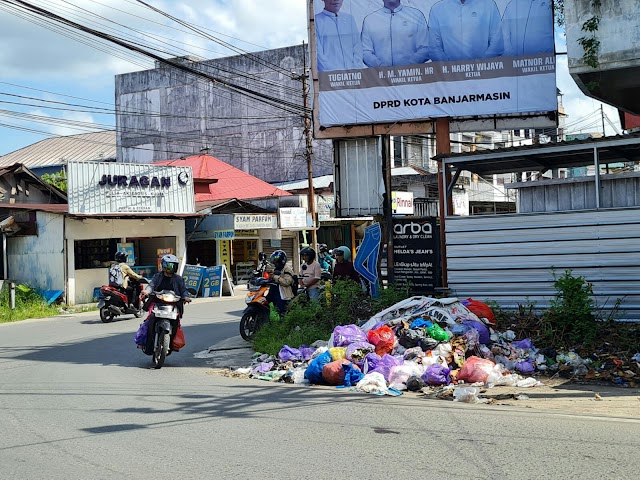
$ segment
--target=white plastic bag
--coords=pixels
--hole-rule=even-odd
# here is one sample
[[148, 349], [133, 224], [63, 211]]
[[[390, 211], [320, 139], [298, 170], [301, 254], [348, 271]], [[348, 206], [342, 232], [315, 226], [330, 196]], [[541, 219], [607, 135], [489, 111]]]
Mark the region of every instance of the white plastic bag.
[[410, 376], [421, 376], [424, 372], [424, 367], [412, 361], [406, 361], [404, 364], [392, 367], [389, 376], [389, 387], [400, 391], [407, 390], [406, 382]]
[[532, 377], [528, 377], [528, 378], [521, 380], [516, 383], [516, 387], [523, 388], [527, 388], [539, 386], [542, 386], [542, 383]]
[[489, 400], [485, 398], [479, 398], [480, 389], [477, 387], [470, 386], [464, 387], [456, 388], [453, 393], [454, 398], [454, 402], [474, 403], [487, 403]]
[[377, 372], [367, 373], [356, 385], [356, 390], [362, 392], [367, 393], [388, 394], [388, 388], [384, 377], [381, 373]]

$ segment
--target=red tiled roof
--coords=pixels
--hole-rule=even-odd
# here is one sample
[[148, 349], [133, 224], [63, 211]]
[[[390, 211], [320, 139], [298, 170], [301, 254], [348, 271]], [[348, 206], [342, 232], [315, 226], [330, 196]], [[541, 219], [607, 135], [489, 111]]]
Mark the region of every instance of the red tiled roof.
[[157, 165], [174, 166], [191, 166], [193, 170], [194, 180], [217, 180], [217, 182], [209, 185], [209, 193], [196, 193], [195, 198], [196, 202], [230, 199], [250, 199], [280, 196], [287, 196], [291, 194], [240, 170], [214, 157], [207, 155], [196, 155], [184, 159], [156, 162]]

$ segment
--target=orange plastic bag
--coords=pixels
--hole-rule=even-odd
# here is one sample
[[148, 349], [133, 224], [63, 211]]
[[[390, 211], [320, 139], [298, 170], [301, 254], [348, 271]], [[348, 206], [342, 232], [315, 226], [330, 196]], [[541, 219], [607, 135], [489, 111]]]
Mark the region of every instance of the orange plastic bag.
[[467, 309], [469, 310], [480, 318], [486, 318], [488, 322], [492, 325], [496, 325], [496, 319], [494, 314], [490, 307], [484, 303], [480, 301], [469, 298], [463, 302]]
[[367, 335], [369, 343], [375, 346], [375, 353], [381, 357], [385, 354], [391, 354], [395, 345], [395, 335], [393, 331], [390, 327], [384, 325], [374, 330], [370, 330]]
[[343, 359], [331, 362], [325, 365], [322, 370], [322, 377], [327, 384], [336, 386], [344, 384], [343, 383], [346, 375], [342, 365], [351, 363], [348, 360]]
[[186, 343], [183, 331], [179, 326], [178, 328], [176, 334], [172, 342], [172, 349], [173, 351], [177, 351], [184, 347]]
[[493, 369], [496, 364], [490, 360], [474, 356], [470, 356], [465, 362], [457, 375], [457, 380], [463, 380], [467, 383], [486, 382], [489, 374]]

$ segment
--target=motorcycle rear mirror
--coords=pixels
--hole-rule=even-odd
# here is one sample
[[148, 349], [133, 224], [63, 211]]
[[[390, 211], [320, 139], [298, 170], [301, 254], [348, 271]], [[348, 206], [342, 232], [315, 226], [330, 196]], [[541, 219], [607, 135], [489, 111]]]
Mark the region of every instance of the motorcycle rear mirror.
[[195, 297], [197, 295], [197, 291], [195, 289], [191, 288], [187, 288], [187, 292], [192, 296]]
[[267, 259], [267, 255], [263, 252], [260, 252], [259, 255], [259, 261], [263, 261]]

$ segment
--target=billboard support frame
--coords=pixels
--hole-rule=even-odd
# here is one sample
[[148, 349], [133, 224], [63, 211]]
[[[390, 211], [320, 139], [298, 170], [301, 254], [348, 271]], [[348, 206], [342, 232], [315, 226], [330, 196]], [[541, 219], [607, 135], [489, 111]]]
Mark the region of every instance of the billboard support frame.
[[[439, 182], [438, 181], [439, 203], [440, 230], [441, 266], [441, 271], [442, 289], [448, 289], [447, 261], [446, 228], [446, 219], [447, 213], [453, 210], [452, 205], [451, 196], [447, 194], [447, 187], [451, 180], [450, 171], [443, 160], [438, 160]], [[436, 124], [436, 151], [437, 155], [451, 153], [450, 132], [450, 119], [445, 117], [437, 119]]]

